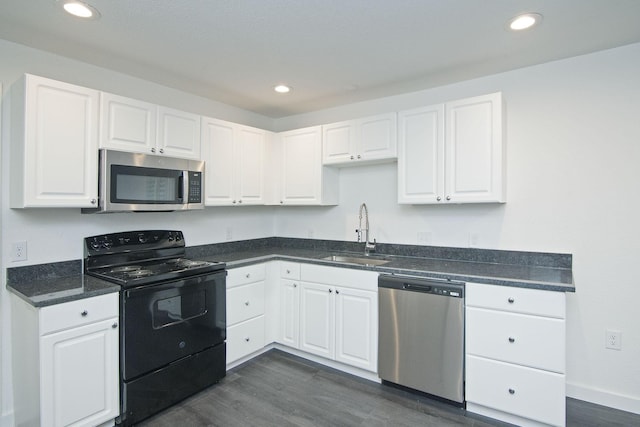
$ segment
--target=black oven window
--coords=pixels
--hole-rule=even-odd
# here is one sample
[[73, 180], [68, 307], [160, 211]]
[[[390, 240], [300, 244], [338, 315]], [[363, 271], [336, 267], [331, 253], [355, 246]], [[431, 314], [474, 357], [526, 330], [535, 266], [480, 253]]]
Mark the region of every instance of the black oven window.
[[198, 317], [206, 313], [206, 299], [205, 290], [195, 292], [185, 293], [176, 296], [155, 301], [153, 308], [153, 325], [154, 329], [159, 329], [166, 326]]

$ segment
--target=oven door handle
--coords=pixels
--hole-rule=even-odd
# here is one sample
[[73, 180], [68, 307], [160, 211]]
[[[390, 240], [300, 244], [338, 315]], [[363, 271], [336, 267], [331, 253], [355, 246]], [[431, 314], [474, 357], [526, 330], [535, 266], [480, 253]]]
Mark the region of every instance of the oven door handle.
[[179, 177], [179, 181], [178, 186], [179, 187], [178, 198], [183, 204], [184, 202], [184, 196], [186, 193], [188, 189], [185, 187], [189, 184], [188, 178], [186, 179], [185, 175], [189, 172], [187, 171], [182, 171], [182, 172]]

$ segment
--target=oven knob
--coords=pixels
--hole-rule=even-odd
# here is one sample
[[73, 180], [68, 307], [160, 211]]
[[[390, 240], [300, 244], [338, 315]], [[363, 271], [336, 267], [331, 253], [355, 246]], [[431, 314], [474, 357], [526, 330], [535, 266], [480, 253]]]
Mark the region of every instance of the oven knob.
[[182, 349], [184, 349], [186, 347], [186, 343], [183, 341], [182, 340], [179, 344], [179, 348]]
[[140, 243], [145, 243], [149, 240], [148, 239], [144, 234], [143, 236], [142, 234], [138, 236], [138, 239]]
[[175, 237], [176, 242], [177, 241], [179, 241], [183, 238], [182, 237], [180, 233], [177, 233]]
[[95, 239], [93, 239], [90, 243], [91, 248], [95, 250], [99, 250], [100, 248], [100, 243]]

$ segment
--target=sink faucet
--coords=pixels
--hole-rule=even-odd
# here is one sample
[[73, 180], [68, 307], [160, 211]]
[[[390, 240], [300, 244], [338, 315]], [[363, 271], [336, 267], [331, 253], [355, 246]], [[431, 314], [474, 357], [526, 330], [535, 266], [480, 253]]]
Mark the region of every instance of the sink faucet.
[[[362, 232], [365, 231], [365, 255], [370, 255], [370, 253], [375, 251], [375, 244], [377, 240], [373, 239], [373, 243], [369, 242], [369, 225], [368, 210], [366, 204], [362, 203], [359, 209], [359, 227], [356, 231], [357, 235], [357, 241], [360, 242], [362, 241]], [[363, 216], [363, 212], [364, 214], [365, 223], [364, 230], [362, 224]]]

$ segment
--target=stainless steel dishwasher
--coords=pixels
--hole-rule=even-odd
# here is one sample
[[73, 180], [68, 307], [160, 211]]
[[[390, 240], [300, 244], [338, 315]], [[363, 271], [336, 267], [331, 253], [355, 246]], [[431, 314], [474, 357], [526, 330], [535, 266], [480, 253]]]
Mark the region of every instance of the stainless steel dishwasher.
[[379, 319], [378, 374], [382, 380], [420, 391], [462, 404], [464, 400], [463, 380], [464, 334], [464, 283], [403, 276], [381, 274], [378, 279]]

